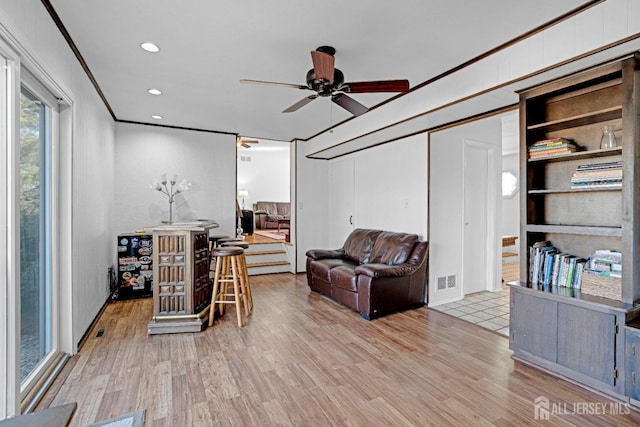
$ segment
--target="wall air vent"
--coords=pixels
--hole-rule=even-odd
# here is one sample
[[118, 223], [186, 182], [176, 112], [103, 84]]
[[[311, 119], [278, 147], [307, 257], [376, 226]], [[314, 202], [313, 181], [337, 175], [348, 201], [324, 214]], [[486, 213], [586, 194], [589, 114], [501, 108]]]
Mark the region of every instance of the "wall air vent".
[[449, 275], [451, 276], [447, 276], [447, 288], [452, 288], [456, 287], [456, 276], [454, 275]]
[[437, 290], [446, 289], [446, 277], [444, 276], [437, 278]]
[[240, 161], [245, 162], [251, 162], [251, 156], [240, 156]]

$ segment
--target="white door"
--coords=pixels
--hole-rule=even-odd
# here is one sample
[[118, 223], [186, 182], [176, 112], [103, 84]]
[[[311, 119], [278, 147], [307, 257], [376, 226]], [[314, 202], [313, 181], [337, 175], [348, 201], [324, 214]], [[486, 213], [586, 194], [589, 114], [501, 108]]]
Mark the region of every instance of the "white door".
[[463, 270], [462, 286], [464, 295], [488, 289], [487, 264], [488, 218], [488, 193], [489, 161], [488, 148], [481, 144], [465, 141], [464, 150], [464, 217]]
[[329, 242], [331, 248], [341, 248], [346, 238], [353, 229], [354, 220], [353, 216], [354, 206], [354, 160], [350, 158], [348, 159], [339, 159], [332, 162], [330, 166], [329, 209]]

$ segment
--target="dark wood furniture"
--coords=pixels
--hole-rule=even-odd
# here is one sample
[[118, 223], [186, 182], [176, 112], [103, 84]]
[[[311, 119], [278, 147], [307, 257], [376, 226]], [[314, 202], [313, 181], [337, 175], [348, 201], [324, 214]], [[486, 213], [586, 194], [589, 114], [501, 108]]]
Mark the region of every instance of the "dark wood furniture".
[[198, 332], [206, 327], [211, 296], [211, 289], [209, 277], [210, 262], [209, 251], [209, 230], [219, 227], [217, 223], [210, 221], [196, 221], [188, 223], [178, 223], [147, 228], [153, 235], [153, 273], [154, 277], [153, 288], [154, 307], [152, 320], [148, 323], [148, 334], [154, 334], [189, 332]]
[[[281, 226], [284, 225], [290, 226], [290, 219], [278, 219], [277, 222], [277, 231], [280, 232]], [[289, 228], [288, 226], [287, 228]]]
[[[637, 54], [634, 53], [602, 65], [520, 92], [521, 182], [525, 188], [521, 193], [521, 247], [520, 282], [511, 284], [510, 345], [516, 359], [542, 368], [623, 400], [628, 400], [625, 380], [629, 375], [625, 359], [625, 324], [638, 317], [640, 250], [639, 238], [640, 168], [640, 134], [637, 115], [640, 110], [640, 83]], [[588, 295], [587, 289], [547, 288], [528, 282], [530, 265], [529, 248], [536, 242], [549, 240], [559, 251], [586, 258], [597, 249], [610, 249], [622, 252], [621, 296], [619, 300]], [[571, 188], [571, 177], [579, 164], [623, 161], [623, 182], [619, 188]], [[574, 153], [528, 159], [528, 147], [537, 141], [560, 137], [573, 140], [582, 148]], [[613, 124], [620, 147], [600, 149], [601, 127]]]

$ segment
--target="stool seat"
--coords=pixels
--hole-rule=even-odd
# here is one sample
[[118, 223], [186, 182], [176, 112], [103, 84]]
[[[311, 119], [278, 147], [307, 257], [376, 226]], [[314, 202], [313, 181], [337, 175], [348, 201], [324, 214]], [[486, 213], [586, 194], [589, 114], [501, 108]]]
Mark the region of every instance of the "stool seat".
[[247, 249], [251, 246], [248, 243], [239, 241], [232, 241], [228, 242], [224, 242], [219, 246], [222, 247], [228, 247], [233, 246], [242, 247], [243, 249]]
[[223, 243], [233, 241], [243, 241], [243, 239], [242, 238], [234, 237], [228, 237], [224, 238], [218, 239], [218, 243]]
[[244, 248], [237, 246], [221, 246], [215, 248], [211, 250], [211, 255], [216, 257], [233, 256], [242, 255], [244, 252]]

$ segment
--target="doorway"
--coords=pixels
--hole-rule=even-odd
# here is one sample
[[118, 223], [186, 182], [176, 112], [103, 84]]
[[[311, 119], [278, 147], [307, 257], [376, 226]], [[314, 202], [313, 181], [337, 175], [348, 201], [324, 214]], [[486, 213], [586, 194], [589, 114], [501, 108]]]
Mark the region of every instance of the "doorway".
[[463, 295], [489, 290], [497, 290], [495, 284], [496, 279], [495, 269], [490, 267], [497, 265], [496, 236], [496, 222], [497, 209], [495, 184], [497, 172], [495, 163], [496, 145], [469, 139], [463, 139], [463, 169], [464, 173], [463, 188], [464, 197], [463, 210], [464, 225], [463, 236], [463, 270], [462, 279]]

